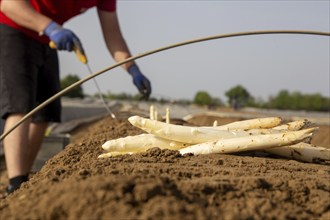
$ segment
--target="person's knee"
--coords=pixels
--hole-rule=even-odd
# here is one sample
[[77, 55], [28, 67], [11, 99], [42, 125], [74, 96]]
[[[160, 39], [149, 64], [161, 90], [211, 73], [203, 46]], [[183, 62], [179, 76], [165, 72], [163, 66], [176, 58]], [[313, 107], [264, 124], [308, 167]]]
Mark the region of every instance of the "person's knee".
[[15, 120], [20, 119], [24, 117], [24, 114], [18, 113], [10, 113], [6, 116], [5, 121]]

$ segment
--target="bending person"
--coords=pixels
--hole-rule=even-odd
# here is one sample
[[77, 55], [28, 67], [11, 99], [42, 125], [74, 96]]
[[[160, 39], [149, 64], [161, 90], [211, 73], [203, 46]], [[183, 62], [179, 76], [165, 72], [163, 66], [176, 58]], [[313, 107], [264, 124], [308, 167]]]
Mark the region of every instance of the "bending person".
[[[0, 0], [0, 38], [1, 45], [0, 62], [0, 110], [1, 116], [5, 121], [5, 131], [11, 128], [27, 113], [60, 90], [58, 59], [56, 50], [50, 49], [48, 45], [50, 41], [54, 42], [58, 50], [72, 51], [76, 47], [83, 47], [77, 35], [72, 31], [61, 26], [68, 20], [92, 7], [97, 7], [98, 14], [106, 45], [114, 60], [119, 62], [131, 56], [129, 50], [120, 30], [116, 9], [116, 0], [86, 0], [82, 1], [64, 0], [33, 0], [11, 1]], [[59, 122], [61, 117], [61, 107], [60, 100], [56, 100], [37, 113], [30, 119], [17, 128], [4, 139], [4, 149], [9, 181], [7, 192], [11, 193], [20, 187], [22, 183], [28, 180], [28, 176], [37, 154], [43, 141], [44, 135], [48, 122]], [[122, 65], [132, 77], [134, 84], [145, 99], [149, 97], [151, 90], [151, 85], [149, 81], [141, 72], [137, 65], [133, 61]]]

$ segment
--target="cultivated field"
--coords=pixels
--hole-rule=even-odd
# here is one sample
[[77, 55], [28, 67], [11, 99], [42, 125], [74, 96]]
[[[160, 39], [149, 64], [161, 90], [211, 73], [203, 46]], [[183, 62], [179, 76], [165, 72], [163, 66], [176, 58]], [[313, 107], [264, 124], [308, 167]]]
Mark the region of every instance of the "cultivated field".
[[[71, 143], [62, 151], [50, 159], [41, 170], [34, 175], [22, 188], [9, 197], [1, 199], [0, 211], [1, 219], [218, 219], [330, 219], [330, 164], [303, 163], [263, 153], [250, 153], [230, 155], [219, 154], [199, 155], [181, 155], [176, 151], [153, 148], [147, 152], [104, 159], [96, 158], [103, 152], [101, 145], [108, 140], [143, 133], [140, 129], [132, 126], [126, 119], [137, 112], [123, 111], [117, 114], [117, 120], [107, 117], [74, 129], [71, 134]], [[240, 117], [220, 117], [207, 115], [194, 117], [189, 120], [175, 120], [171, 122], [187, 125], [211, 125], [216, 119], [219, 125], [244, 119]], [[329, 134], [330, 130], [329, 125], [322, 125], [313, 138], [313, 144], [330, 148]], [[2, 166], [1, 184], [2, 189], [6, 182], [4, 166]]]

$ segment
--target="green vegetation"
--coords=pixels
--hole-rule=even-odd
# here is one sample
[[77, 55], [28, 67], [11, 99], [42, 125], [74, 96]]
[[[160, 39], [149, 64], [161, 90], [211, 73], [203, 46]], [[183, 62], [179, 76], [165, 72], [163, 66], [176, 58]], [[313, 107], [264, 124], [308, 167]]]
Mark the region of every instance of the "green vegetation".
[[223, 106], [221, 99], [214, 97], [213, 97], [208, 93], [205, 91], [201, 91], [197, 92], [194, 98], [193, 103], [199, 105], [206, 105], [210, 107], [221, 106]]
[[243, 86], [239, 85], [237, 85], [226, 92], [225, 95], [226, 95], [228, 99], [228, 103], [235, 109], [238, 109], [246, 104], [251, 97], [249, 93]]
[[203, 91], [198, 91], [200, 92], [197, 92], [194, 99], [194, 103], [200, 105], [210, 105], [212, 102], [212, 98], [207, 92]]
[[286, 90], [282, 90], [274, 97], [270, 98], [270, 99], [267, 104], [268, 109], [269, 108], [282, 109], [297, 110], [318, 111], [329, 111], [330, 109], [330, 99], [319, 94], [302, 94], [298, 92], [291, 92], [291, 93]]
[[[76, 75], [68, 74], [65, 78], [61, 79], [61, 83], [60, 81], [61, 86], [61, 90], [62, 90], [74, 83], [80, 80], [80, 78]], [[65, 96], [72, 98], [83, 98], [84, 96], [83, 89], [81, 85], [71, 90], [71, 91], [64, 95]]]
[[248, 107], [267, 108], [271, 109], [288, 110], [294, 110], [317, 111], [330, 111], [330, 97], [324, 97], [320, 94], [303, 94], [297, 91], [291, 92], [284, 90], [279, 91], [277, 95], [269, 98], [268, 101], [257, 100], [252, 96], [249, 93], [246, 89], [239, 85], [232, 88], [225, 93], [228, 98], [228, 104], [230, 104], [235, 108], [234, 104], [238, 103], [239, 107], [245, 106]]
[[[266, 108], [270, 109], [291, 110], [320, 111], [330, 111], [330, 97], [324, 97], [320, 94], [303, 94], [297, 91], [291, 92], [284, 90], [279, 91], [277, 95], [271, 97], [266, 101], [260, 99], [256, 99], [241, 85], [236, 85], [224, 93], [227, 98], [227, 104], [231, 106], [235, 109], [245, 107]], [[224, 102], [220, 99], [216, 97], [212, 97], [207, 91], [198, 91], [195, 95], [193, 100], [188, 100], [184, 99], [180, 100], [171, 100], [163, 98], [157, 99], [153, 97], [150, 97], [149, 101], [164, 103], [174, 103], [186, 105], [189, 104], [205, 105], [211, 107], [223, 106]], [[117, 100], [139, 100], [140, 95], [138, 94], [132, 95], [124, 93], [115, 94], [107, 91], [107, 94], [103, 94], [104, 99]], [[78, 76], [70, 74], [61, 80], [61, 90], [80, 80]], [[84, 96], [82, 86], [77, 87], [64, 96], [75, 98], [83, 98]], [[99, 94], [95, 94], [94, 97], [98, 98]]]
[[[109, 92], [103, 97], [111, 100], [137, 100], [139, 99], [139, 95], [138, 94], [134, 95], [132, 95], [125, 93], [114, 94], [114, 93]], [[93, 96], [97, 97], [100, 95], [96, 94]]]

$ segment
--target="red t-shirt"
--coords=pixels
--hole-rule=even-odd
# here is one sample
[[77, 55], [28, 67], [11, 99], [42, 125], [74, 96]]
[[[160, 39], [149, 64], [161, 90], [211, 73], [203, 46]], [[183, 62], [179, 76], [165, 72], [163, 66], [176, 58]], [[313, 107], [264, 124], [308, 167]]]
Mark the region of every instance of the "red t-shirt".
[[[47, 16], [58, 23], [62, 24], [71, 18], [84, 12], [88, 9], [95, 6], [99, 9], [106, 11], [112, 12], [116, 10], [116, 0], [30, 0], [32, 7], [37, 11]], [[36, 32], [26, 28], [24, 28], [17, 24], [5, 15], [0, 11], [0, 23], [7, 25], [19, 30], [32, 37], [44, 43], [48, 43], [49, 39], [45, 36], [41, 37]]]

